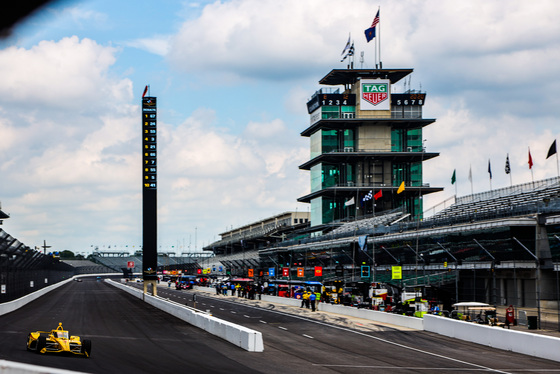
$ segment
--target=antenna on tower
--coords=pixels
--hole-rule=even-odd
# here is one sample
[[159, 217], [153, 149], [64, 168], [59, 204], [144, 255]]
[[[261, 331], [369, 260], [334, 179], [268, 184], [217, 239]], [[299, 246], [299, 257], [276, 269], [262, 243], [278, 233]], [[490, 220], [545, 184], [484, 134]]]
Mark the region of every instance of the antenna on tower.
[[363, 69], [364, 57], [364, 51], [361, 51], [360, 56], [360, 61], [361, 67], [359, 68]]

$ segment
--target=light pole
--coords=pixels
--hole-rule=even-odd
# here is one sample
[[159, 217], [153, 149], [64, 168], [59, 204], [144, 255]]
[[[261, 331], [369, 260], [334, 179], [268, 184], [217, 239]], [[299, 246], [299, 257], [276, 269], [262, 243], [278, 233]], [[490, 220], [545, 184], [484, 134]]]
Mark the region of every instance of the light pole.
[[540, 329], [541, 320], [540, 293], [540, 262], [537, 256], [534, 254], [526, 247], [515, 237], [512, 238], [524, 249], [535, 259], [536, 265], [536, 294], [537, 298], [538, 320], [538, 328]]
[[449, 251], [438, 242], [437, 243], [438, 245], [454, 259], [456, 265], [455, 272], [455, 278], [456, 298], [456, 303], [459, 302], [458, 289], [458, 278], [459, 274], [458, 269], [458, 263], [459, 265], [457, 258]]
[[474, 242], [479, 246], [492, 258], [493, 262], [491, 271], [492, 271], [493, 284], [492, 303], [495, 307], [497, 302], [496, 299], [496, 281], [495, 272], [496, 258], [484, 247], [474, 238], [473, 237]]

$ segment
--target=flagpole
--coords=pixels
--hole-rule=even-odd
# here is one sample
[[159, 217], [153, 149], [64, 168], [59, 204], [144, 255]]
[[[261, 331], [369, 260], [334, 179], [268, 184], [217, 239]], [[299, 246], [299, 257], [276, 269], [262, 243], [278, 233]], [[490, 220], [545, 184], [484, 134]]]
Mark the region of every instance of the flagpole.
[[[379, 56], [379, 65], [380, 69], [382, 69], [381, 52], [380, 32], [380, 26], [381, 22], [378, 23], [379, 29], [379, 38], [378, 42]], [[380, 13], [380, 7], [379, 5], [378, 9], [379, 15]]]
[[530, 147], [528, 147], [529, 163], [529, 167], [531, 172], [533, 188], [534, 188], [534, 178], [532, 166], [533, 166], [532, 157], [530, 151]]
[[489, 158], [488, 165], [489, 181], [490, 186], [490, 190], [492, 190], [492, 180], [491, 163]]
[[469, 170], [469, 179], [471, 187], [471, 195], [473, 195], [473, 189], [472, 172], [472, 165], [470, 165]]
[[379, 68], [378, 65], [377, 46], [378, 40], [377, 36], [375, 39], [374, 46], [374, 52], [375, 56], [374, 63], [375, 69], [377, 69]]
[[558, 152], [556, 152], [556, 175], [557, 179], [560, 179], [560, 167], [558, 165]]
[[510, 187], [512, 187], [512, 182], [511, 169], [509, 159], [509, 155], [508, 153], [506, 157], [506, 161], [505, 170], [506, 174], [508, 174], [510, 178]]

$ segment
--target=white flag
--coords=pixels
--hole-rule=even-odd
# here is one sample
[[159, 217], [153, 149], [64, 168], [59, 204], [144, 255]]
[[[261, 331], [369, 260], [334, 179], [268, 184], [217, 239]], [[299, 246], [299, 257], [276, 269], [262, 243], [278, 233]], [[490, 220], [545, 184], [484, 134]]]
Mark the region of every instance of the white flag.
[[347, 206], [354, 205], [355, 203], [354, 197], [351, 198], [351, 199], [345, 202], [345, 207]]

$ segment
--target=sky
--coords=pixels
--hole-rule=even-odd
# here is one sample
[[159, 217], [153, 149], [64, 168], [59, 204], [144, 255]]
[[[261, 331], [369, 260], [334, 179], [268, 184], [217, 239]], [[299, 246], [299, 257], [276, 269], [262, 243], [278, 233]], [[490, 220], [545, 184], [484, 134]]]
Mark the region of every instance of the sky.
[[[560, 23], [560, 2], [553, 0], [518, 1], [484, 0], [455, 1], [421, 0], [298, 0], [150, 1], [67, 0], [53, 2], [17, 26], [9, 37], [0, 41], [0, 200], [2, 210], [10, 215], [0, 228], [30, 247], [41, 246], [45, 240], [54, 250], [88, 254], [94, 249], [134, 251], [142, 245], [141, 95], [147, 84], [158, 101], [158, 243], [160, 252], [194, 252], [217, 240], [222, 232], [288, 211], [309, 211], [309, 205], [296, 202], [310, 191], [309, 173], [297, 167], [310, 159], [309, 140], [299, 135], [310, 124], [305, 102], [321, 87], [317, 82], [333, 69], [347, 68], [340, 55], [350, 35], [356, 46], [355, 67], [373, 68], [375, 63], [374, 42], [367, 44], [364, 33], [380, 8], [379, 38], [383, 68], [414, 68], [406, 87], [427, 92], [423, 116], [437, 121], [423, 130], [427, 152], [440, 152], [440, 156], [425, 163], [424, 182], [445, 190], [424, 198], [424, 210], [439, 207], [455, 195], [462, 196], [558, 176], [558, 158], [546, 158], [549, 147], [560, 134]], [[512, 167], [510, 176], [503, 171], [507, 154]], [[402, 81], [393, 86], [393, 92], [403, 92], [405, 85]], [[450, 179], [455, 169], [457, 181], [453, 186]], [[528, 169], [529, 150], [534, 164]], [[487, 171], [491, 162], [492, 180]]]

